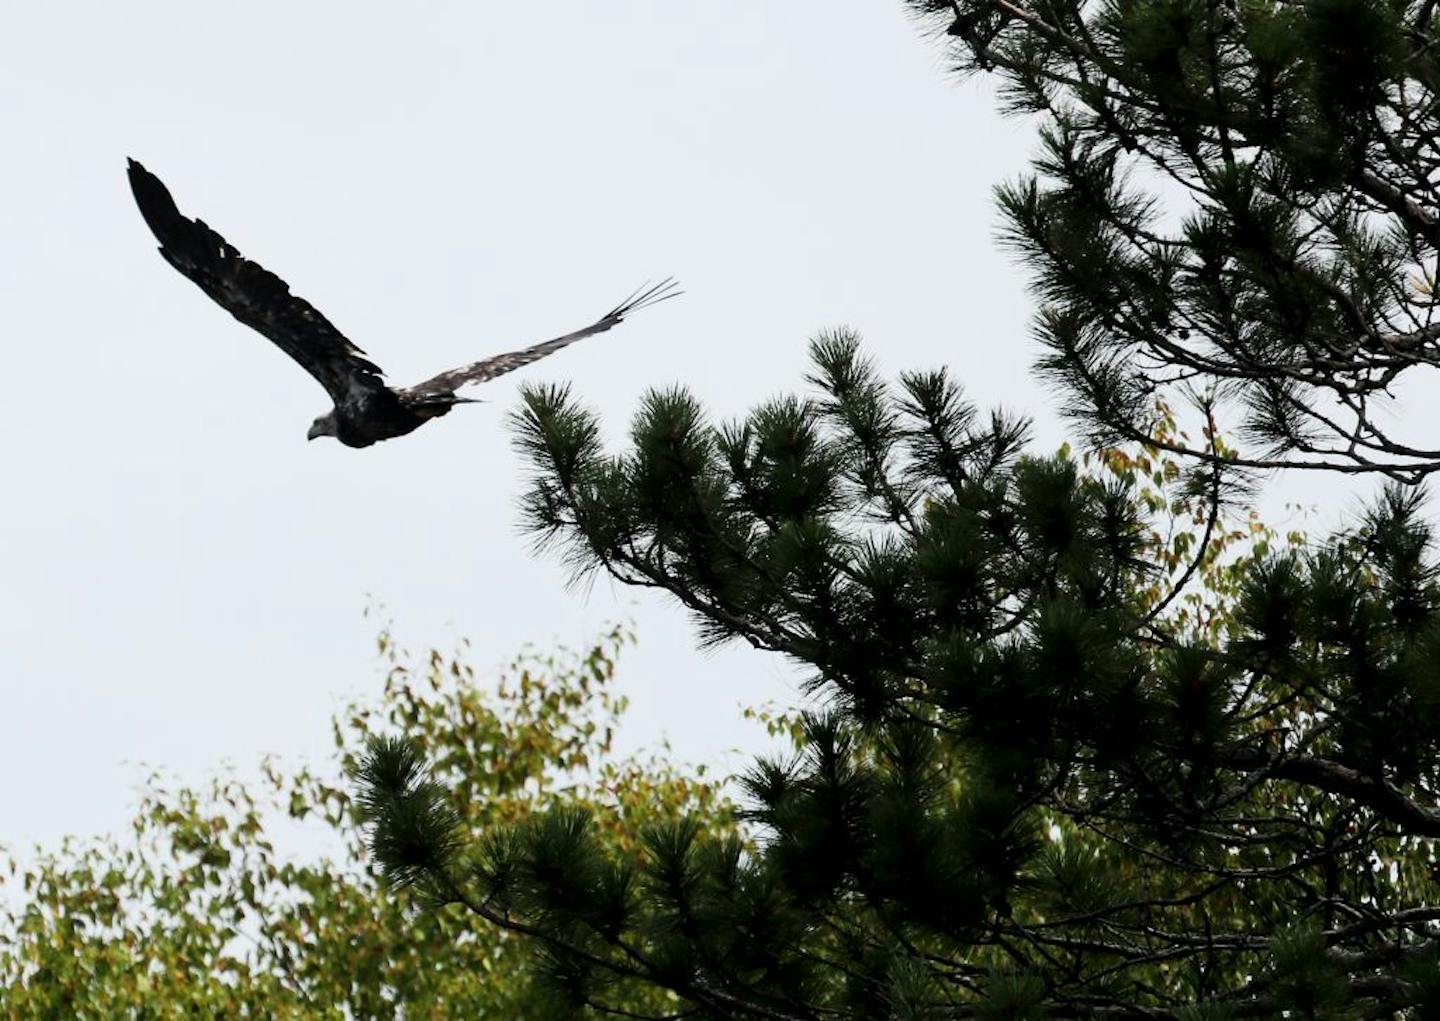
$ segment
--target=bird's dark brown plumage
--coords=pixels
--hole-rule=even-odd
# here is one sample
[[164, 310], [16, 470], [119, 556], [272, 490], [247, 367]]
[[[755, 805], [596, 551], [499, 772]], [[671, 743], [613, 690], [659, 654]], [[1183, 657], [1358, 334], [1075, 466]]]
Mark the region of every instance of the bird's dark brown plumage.
[[672, 278], [639, 290], [590, 326], [555, 339], [456, 368], [408, 388], [386, 387], [382, 371], [307, 301], [293, 294], [282, 279], [247, 258], [201, 220], [183, 217], [165, 185], [133, 159], [128, 162], [128, 176], [137, 203], [166, 260], [236, 318], [271, 340], [322, 384], [335, 404], [331, 412], [317, 419], [309, 435], [333, 435], [348, 446], [361, 447], [410, 432], [428, 420], [446, 414], [455, 404], [468, 402], [454, 392], [461, 386], [486, 381], [542, 358], [578, 340], [610, 329], [632, 313], [681, 293]]

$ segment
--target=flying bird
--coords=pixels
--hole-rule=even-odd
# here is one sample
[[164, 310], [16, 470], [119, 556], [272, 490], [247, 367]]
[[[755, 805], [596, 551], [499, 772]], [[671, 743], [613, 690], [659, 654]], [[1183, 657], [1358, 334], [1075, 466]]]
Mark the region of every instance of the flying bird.
[[147, 224], [160, 243], [159, 254], [234, 317], [271, 340], [320, 383], [332, 398], [334, 408], [314, 420], [307, 437], [333, 436], [347, 446], [359, 448], [409, 433], [430, 420], [445, 415], [457, 404], [475, 402], [456, 393], [459, 388], [495, 378], [544, 357], [576, 341], [611, 329], [632, 313], [680, 294], [673, 277], [640, 289], [588, 327], [521, 350], [501, 354], [447, 371], [407, 388], [386, 386], [382, 371], [307, 301], [290, 293], [288, 285], [277, 276], [249, 260], [201, 220], [183, 217], [165, 185], [133, 158], [127, 162], [132, 193]]

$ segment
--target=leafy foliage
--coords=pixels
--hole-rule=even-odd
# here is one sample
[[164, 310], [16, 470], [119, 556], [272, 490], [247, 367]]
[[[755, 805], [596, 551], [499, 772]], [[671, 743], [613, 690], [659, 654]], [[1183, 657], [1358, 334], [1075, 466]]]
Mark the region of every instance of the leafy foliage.
[[[78, 842], [9, 862], [8, 910], [0, 921], [0, 1015], [30, 1018], [196, 1017], [353, 1018], [545, 1017], [551, 1000], [528, 976], [529, 951], [509, 936], [460, 911], [421, 911], [413, 898], [385, 890], [377, 864], [365, 859], [357, 809], [342, 778], [373, 738], [425, 759], [444, 788], [431, 786], [418, 827], [444, 817], [451, 842], [479, 838], [497, 824], [523, 821], [557, 800], [588, 807], [596, 839], [609, 848], [636, 847], [643, 827], [694, 810], [725, 833], [727, 811], [714, 786], [654, 759], [617, 760], [609, 749], [625, 703], [611, 691], [616, 656], [627, 636], [618, 630], [581, 656], [522, 656], [495, 685], [480, 683], [464, 657], [434, 653], [413, 662], [383, 633], [379, 646], [388, 668], [380, 699], [348, 705], [334, 720], [337, 767], [332, 776], [267, 761], [257, 782], [222, 775], [205, 787], [178, 786], [152, 775], [128, 837]], [[334, 847], [335, 857], [298, 860], [282, 852], [299, 824]], [[663, 992], [621, 1001], [636, 1010], [666, 1003]], [[408, 807], [417, 804], [417, 788], [405, 787]], [[409, 844], [386, 848], [404, 857]]]

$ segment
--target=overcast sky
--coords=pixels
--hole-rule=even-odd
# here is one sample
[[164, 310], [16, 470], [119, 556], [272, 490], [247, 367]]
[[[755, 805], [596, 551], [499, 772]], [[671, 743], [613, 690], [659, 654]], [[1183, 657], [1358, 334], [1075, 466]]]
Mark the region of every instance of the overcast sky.
[[[8, 157], [0, 167], [0, 314], [8, 381], [0, 408], [7, 493], [0, 508], [0, 675], [7, 696], [0, 722], [0, 841], [11, 844], [121, 826], [144, 761], [196, 777], [225, 760], [247, 767], [265, 753], [322, 759], [336, 700], [378, 688], [369, 602], [383, 604], [406, 646], [472, 638], [477, 666], [507, 661], [523, 644], [586, 643], [612, 620], [634, 619], [641, 641], [620, 663], [632, 705], [626, 748], [668, 737], [678, 758], [725, 764], [725, 750], [755, 742], [737, 707], [795, 694], [785, 665], [740, 648], [701, 655], [678, 608], [604, 583], [573, 592], [555, 561], [532, 556], [515, 528], [522, 470], [503, 422], [521, 380], [571, 380], [618, 437], [645, 388], [684, 380], [724, 417], [801, 383], [807, 337], [836, 323], [855, 326], [885, 370], [950, 364], [979, 401], [1034, 413], [1042, 446], [1061, 440], [1047, 396], [1033, 383], [1023, 273], [995, 247], [991, 186], [1023, 170], [1034, 128], [998, 118], [983, 87], [956, 83], [897, 3], [802, 0], [393, 4], [249, 2], [245, 4], [70, 2], [6, 4], [0, 120]], [[267, 341], [232, 320], [160, 259], [127, 191], [125, 156], [136, 156], [169, 185], [183, 212], [203, 218], [311, 301], [401, 383], [585, 325], [646, 279], [678, 275], [687, 294], [477, 392], [486, 400], [397, 441], [358, 451], [304, 437], [311, 418], [329, 408], [324, 391]]]

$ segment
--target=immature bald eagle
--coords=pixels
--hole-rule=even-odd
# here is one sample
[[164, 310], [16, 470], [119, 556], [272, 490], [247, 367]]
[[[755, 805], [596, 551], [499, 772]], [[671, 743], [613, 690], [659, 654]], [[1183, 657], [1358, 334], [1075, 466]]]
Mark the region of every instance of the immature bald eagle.
[[287, 283], [244, 256], [202, 221], [183, 217], [165, 185], [133, 159], [128, 161], [129, 181], [142, 215], [159, 242], [163, 258], [239, 320], [270, 339], [321, 383], [335, 403], [331, 411], [314, 420], [307, 437], [332, 436], [350, 447], [362, 447], [411, 432], [430, 419], [445, 415], [456, 404], [473, 402], [456, 394], [459, 387], [492, 379], [552, 353], [576, 341], [612, 328], [634, 312], [679, 294], [673, 278], [639, 290], [594, 323], [575, 332], [520, 350], [495, 356], [448, 371], [408, 388], [391, 388], [382, 383], [382, 371], [308, 302], [290, 293]]

